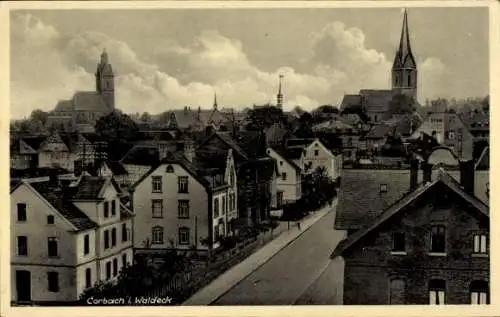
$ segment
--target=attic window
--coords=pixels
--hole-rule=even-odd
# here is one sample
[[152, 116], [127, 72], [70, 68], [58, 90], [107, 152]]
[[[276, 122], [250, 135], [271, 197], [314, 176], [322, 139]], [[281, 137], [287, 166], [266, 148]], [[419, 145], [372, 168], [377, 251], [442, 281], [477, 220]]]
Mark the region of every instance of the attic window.
[[380, 184], [380, 193], [386, 193], [387, 191], [387, 184]]
[[174, 170], [172, 165], [168, 165], [166, 169], [166, 172], [169, 173], [174, 173]]

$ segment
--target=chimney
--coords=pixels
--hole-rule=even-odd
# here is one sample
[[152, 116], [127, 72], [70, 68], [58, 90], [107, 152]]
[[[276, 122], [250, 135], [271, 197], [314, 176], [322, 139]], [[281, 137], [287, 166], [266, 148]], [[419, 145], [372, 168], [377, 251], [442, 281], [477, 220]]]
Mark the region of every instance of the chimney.
[[415, 158], [412, 158], [410, 162], [410, 191], [413, 191], [417, 187], [418, 183], [419, 161]]
[[423, 184], [431, 182], [432, 176], [432, 167], [433, 165], [426, 162], [427, 163], [422, 163], [423, 177]]
[[195, 148], [193, 142], [189, 140], [186, 140], [184, 143], [184, 156], [188, 161], [193, 162], [193, 160], [195, 156]]
[[475, 182], [475, 165], [473, 160], [468, 160], [466, 161], [461, 161], [460, 164], [460, 182], [462, 186], [466, 192], [472, 195], [474, 195]]

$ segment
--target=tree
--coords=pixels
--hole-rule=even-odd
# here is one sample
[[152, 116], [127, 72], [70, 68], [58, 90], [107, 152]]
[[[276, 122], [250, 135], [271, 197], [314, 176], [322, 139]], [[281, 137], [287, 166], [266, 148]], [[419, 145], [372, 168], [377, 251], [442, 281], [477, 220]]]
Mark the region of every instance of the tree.
[[44, 126], [47, 122], [48, 118], [48, 113], [39, 109], [36, 109], [32, 111], [30, 117], [31, 120], [35, 120], [40, 121]]
[[283, 113], [282, 109], [276, 107], [268, 104], [267, 105], [255, 107], [247, 112], [247, 119], [249, 123], [246, 128], [249, 130], [262, 130], [271, 126], [276, 123], [285, 123], [285, 117]]
[[116, 110], [103, 117], [99, 118], [95, 126], [96, 132], [100, 134], [104, 137], [110, 142], [122, 140], [130, 140], [135, 138], [138, 134], [139, 130], [135, 122], [127, 115], [119, 111]]
[[152, 118], [150, 114], [147, 112], [145, 112], [141, 115], [140, 120], [140, 121], [145, 122], [151, 122]]

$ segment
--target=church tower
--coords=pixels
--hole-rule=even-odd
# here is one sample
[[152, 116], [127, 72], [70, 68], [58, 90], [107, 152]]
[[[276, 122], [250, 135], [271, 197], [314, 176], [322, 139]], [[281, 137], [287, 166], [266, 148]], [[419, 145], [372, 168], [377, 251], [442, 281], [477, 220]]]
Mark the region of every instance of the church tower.
[[416, 100], [417, 96], [417, 66], [411, 49], [407, 15], [407, 12], [405, 8], [399, 48], [396, 53], [392, 69], [392, 88], [404, 94], [411, 96]]
[[109, 110], [113, 110], [115, 108], [114, 91], [114, 75], [110, 62], [109, 64], [108, 55], [105, 49], [101, 54], [100, 58], [100, 62], [98, 63], [97, 68], [95, 75], [96, 79], [96, 91], [100, 94], [107, 105]]
[[285, 75], [281, 74], [279, 76], [279, 85], [277, 97], [277, 107], [281, 109], [283, 105], [283, 101], [282, 86], [282, 79], [284, 76]]

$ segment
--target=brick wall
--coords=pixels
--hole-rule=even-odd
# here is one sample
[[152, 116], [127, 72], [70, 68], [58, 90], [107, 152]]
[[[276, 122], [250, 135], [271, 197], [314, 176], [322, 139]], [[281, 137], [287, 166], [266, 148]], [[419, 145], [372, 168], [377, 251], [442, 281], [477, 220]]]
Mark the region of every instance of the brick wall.
[[[389, 299], [389, 283], [392, 278], [401, 278], [406, 281], [405, 302], [409, 304], [428, 304], [428, 280], [433, 279], [442, 279], [446, 281], [446, 304], [466, 304], [470, 303], [469, 286], [473, 280], [489, 281], [489, 258], [473, 255], [473, 235], [480, 233], [489, 235], [489, 218], [477, 216], [477, 210], [467, 210], [469, 207], [443, 185], [432, 192], [425, 193], [423, 198], [407, 208], [355, 244], [344, 254], [345, 266], [344, 304], [387, 304]], [[432, 256], [427, 253], [430, 248], [430, 232], [432, 224], [442, 224], [446, 226], [446, 256]], [[405, 232], [406, 240], [406, 255], [391, 255], [393, 232]]]

